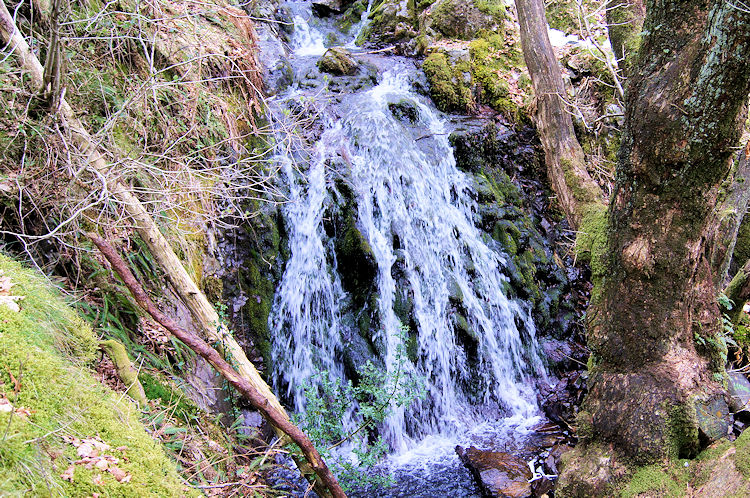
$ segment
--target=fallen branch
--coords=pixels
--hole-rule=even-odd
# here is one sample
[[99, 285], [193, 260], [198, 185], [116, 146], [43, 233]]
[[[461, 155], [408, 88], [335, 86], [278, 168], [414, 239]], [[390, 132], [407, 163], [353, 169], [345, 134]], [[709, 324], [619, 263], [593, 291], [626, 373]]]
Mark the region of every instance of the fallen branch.
[[268, 399], [262, 395], [253, 385], [237, 373], [231, 365], [212, 347], [202, 339], [180, 327], [176, 322], [162, 313], [154, 304], [133, 275], [124, 261], [110, 244], [96, 234], [89, 233], [88, 236], [106, 258], [140, 305], [159, 323], [196, 353], [207, 361], [256, 409], [275, 427], [287, 435], [299, 447], [315, 473], [333, 497], [347, 497], [336, 479], [309, 438], [295, 425], [289, 421], [288, 417], [270, 404]]

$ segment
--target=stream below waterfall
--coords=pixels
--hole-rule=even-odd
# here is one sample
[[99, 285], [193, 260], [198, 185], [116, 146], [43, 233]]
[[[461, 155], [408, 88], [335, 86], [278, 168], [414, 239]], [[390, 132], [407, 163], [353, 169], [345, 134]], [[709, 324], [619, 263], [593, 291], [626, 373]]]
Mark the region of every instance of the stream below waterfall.
[[[534, 429], [545, 419], [537, 403], [536, 383], [548, 380], [529, 303], [512, 294], [513, 267], [500, 244], [480, 227], [480, 213], [474, 179], [458, 168], [449, 136], [468, 118], [448, 116], [436, 110], [426, 93], [424, 76], [414, 60], [393, 55], [358, 53], [354, 43], [366, 15], [344, 44], [359, 64], [354, 75], [333, 77], [320, 72], [315, 64], [326, 53], [325, 42], [332, 25], [314, 17], [308, 2], [290, 2], [285, 5], [295, 26], [287, 47], [262, 43], [277, 73], [282, 59], [289, 84], [268, 101], [277, 131], [274, 159], [286, 201], [281, 207], [287, 242], [286, 258], [269, 317], [274, 388], [288, 406], [300, 414], [307, 408], [303, 389], [322, 371], [343, 382], [358, 379], [357, 369], [367, 361], [391, 373], [395, 368], [423, 380], [426, 395], [407, 407], [395, 407], [377, 429], [391, 451], [374, 472], [393, 474], [395, 485], [380, 489], [358, 489], [351, 496], [456, 497], [481, 496], [479, 489], [455, 452], [456, 445], [513, 453], [529, 461], [534, 457]], [[356, 404], [345, 413], [344, 427], [357, 428]], [[350, 461], [355, 458], [344, 445], [337, 457]]]

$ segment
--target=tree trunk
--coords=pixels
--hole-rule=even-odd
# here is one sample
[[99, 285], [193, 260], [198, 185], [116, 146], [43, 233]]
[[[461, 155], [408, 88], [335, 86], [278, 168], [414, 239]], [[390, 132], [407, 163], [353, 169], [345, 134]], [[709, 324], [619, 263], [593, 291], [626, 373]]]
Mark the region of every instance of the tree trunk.
[[[717, 228], [709, 239], [710, 255], [711, 264], [714, 271], [714, 281], [716, 289], [721, 289], [726, 282], [740, 227], [745, 216], [750, 198], [750, 148], [750, 141], [745, 148], [737, 153], [735, 158], [731, 180], [724, 182], [730, 185], [719, 194], [724, 199], [715, 210], [715, 221]], [[742, 309], [743, 302], [737, 302], [736, 308]], [[750, 296], [744, 296], [745, 302]], [[738, 294], [735, 298], [742, 298]], [[744, 260], [738, 263], [743, 264]]]
[[586, 217], [600, 213], [603, 206], [603, 194], [597, 183], [592, 179], [586, 168], [584, 155], [576, 137], [571, 116], [565, 101], [566, 94], [558, 63], [549, 39], [543, 0], [517, 0], [516, 5], [520, 27], [522, 49], [532, 82], [536, 102], [535, 121], [544, 151], [549, 180], [561, 206], [573, 228], [578, 229], [584, 222]]
[[[593, 354], [589, 393], [579, 416], [579, 427], [589, 448], [600, 442], [639, 464], [694, 454], [699, 448], [699, 431], [708, 441], [726, 434], [728, 412], [721, 383], [726, 353], [721, 330], [709, 240], [718, 228], [716, 212], [722, 183], [728, 178], [733, 150], [738, 145], [750, 83], [750, 15], [723, 0], [649, 2], [637, 67], [628, 83], [625, 131], [618, 164], [616, 184], [610, 207], [610, 222], [605, 259], [607, 270], [595, 285], [588, 315], [588, 342]], [[582, 459], [572, 459], [561, 479], [563, 489], [576, 480]]]

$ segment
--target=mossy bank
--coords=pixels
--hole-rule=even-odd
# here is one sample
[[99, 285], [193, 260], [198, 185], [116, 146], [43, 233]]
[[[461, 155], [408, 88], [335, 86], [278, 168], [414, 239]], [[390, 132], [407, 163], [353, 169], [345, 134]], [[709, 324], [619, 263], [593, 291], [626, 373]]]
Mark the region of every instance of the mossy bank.
[[[0, 397], [8, 408], [0, 413], [0, 424], [4, 428], [0, 450], [0, 495], [7, 496], [124, 496], [195, 496], [200, 495], [184, 483], [162, 449], [149, 437], [140, 421], [136, 403], [96, 382], [89, 369], [97, 354], [98, 342], [91, 329], [64, 301], [44, 278], [0, 254], [0, 277], [13, 284], [9, 294], [22, 297], [19, 312], [0, 304]], [[117, 459], [117, 468], [131, 477], [118, 479], [114, 473], [74, 463], [81, 460], [81, 455], [70, 441], [74, 439], [97, 438], [110, 447], [106, 454]]]

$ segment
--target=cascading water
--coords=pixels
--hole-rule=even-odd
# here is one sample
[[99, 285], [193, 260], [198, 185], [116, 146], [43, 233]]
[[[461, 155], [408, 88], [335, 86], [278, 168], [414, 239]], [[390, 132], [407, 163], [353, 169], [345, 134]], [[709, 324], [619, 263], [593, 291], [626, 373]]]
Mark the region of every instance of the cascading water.
[[[526, 304], [505, 295], [509, 286], [504, 256], [475, 225], [478, 210], [472, 196], [472, 181], [456, 167], [444, 117], [412, 89], [413, 64], [391, 57], [390, 69], [381, 74], [379, 83], [371, 89], [340, 97], [334, 111], [324, 112], [324, 129], [301, 169], [293, 167], [289, 154], [279, 154], [290, 199], [283, 209], [289, 241], [289, 255], [270, 318], [277, 386], [299, 412], [305, 407], [302, 385], [321, 369], [343, 379], [342, 353], [354, 327], [341, 318], [350, 300], [341, 282], [332, 240], [324, 228], [324, 217], [340, 194], [334, 186], [334, 178], [343, 178], [356, 201], [356, 224], [376, 262], [376, 308], [372, 344], [387, 369], [396, 368], [394, 358], [403, 341], [401, 320], [396, 309], [400, 295], [407, 296], [411, 306], [409, 358], [400, 367], [426, 380], [427, 397], [408, 408], [396, 409], [379, 429], [396, 454], [409, 455], [438, 438], [451, 455], [453, 445], [479, 436], [493, 418], [492, 431], [500, 432], [536, 421], [538, 412], [527, 376], [545, 374], [537, 353], [534, 325]], [[293, 46], [296, 57], [321, 54], [323, 36], [296, 15], [299, 24]], [[296, 89], [277, 100], [298, 101], [304, 91]], [[409, 119], [397, 119], [394, 106], [412, 110]]]

